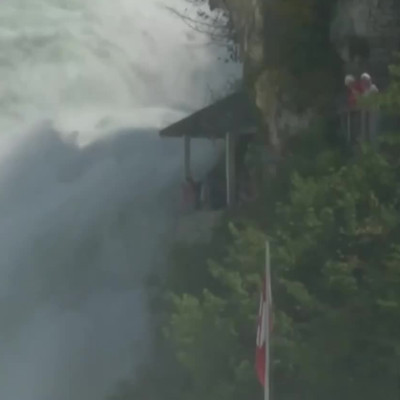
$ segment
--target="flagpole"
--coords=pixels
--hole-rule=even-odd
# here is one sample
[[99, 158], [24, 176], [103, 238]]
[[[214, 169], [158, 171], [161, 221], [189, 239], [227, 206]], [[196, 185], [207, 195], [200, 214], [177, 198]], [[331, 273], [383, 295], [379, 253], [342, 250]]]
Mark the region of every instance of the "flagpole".
[[265, 304], [265, 342], [265, 370], [264, 393], [264, 400], [270, 400], [270, 386], [269, 377], [270, 355], [270, 348], [269, 344], [270, 334], [270, 319], [271, 305], [270, 303], [271, 297], [270, 264], [270, 245], [268, 240], [266, 241], [265, 264], [265, 297], [266, 295]]

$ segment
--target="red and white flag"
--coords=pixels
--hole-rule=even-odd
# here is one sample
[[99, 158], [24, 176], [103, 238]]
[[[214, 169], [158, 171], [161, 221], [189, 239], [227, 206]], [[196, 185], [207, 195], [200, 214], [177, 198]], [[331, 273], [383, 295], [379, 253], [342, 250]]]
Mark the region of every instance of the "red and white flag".
[[269, 262], [269, 246], [267, 242], [266, 255], [266, 273], [260, 298], [256, 343], [256, 356], [255, 365], [258, 379], [262, 385], [266, 388], [266, 391], [269, 390], [268, 385], [269, 370], [269, 337], [272, 330], [272, 325], [273, 321], [272, 316], [272, 299], [271, 286]]

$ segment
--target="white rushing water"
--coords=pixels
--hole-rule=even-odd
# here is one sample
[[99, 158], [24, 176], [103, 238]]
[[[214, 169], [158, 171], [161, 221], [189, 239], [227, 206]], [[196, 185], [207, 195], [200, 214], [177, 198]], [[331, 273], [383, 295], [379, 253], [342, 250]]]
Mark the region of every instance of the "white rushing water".
[[[149, 349], [148, 313], [146, 308], [144, 279], [147, 272], [161, 265], [174, 219], [176, 189], [182, 173], [182, 142], [160, 140], [155, 132], [158, 128], [208, 101], [208, 87], [220, 88], [235, 70], [218, 61], [216, 50], [203, 44], [208, 40], [191, 31], [164, 6], [183, 7], [183, 0], [2, 0], [0, 8], [0, 351], [0, 400], [104, 400], [117, 381], [130, 375]], [[204, 143], [195, 154], [198, 168], [204, 167], [213, 157], [212, 144]]]

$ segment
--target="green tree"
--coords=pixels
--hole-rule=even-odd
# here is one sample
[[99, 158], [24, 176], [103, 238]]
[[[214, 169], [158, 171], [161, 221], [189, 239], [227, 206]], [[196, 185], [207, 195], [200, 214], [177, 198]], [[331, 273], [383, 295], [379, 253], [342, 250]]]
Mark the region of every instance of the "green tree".
[[[167, 392], [164, 385], [149, 386], [147, 378], [137, 382], [141, 399], [174, 398], [178, 400], [236, 400], [261, 396], [261, 389], [255, 378], [254, 365], [256, 317], [264, 266], [264, 248], [266, 236], [270, 238], [272, 251], [272, 281], [275, 321], [272, 342], [272, 388], [274, 399], [293, 400], [299, 397], [311, 400], [374, 400], [382, 395], [389, 400], [398, 400], [400, 377], [400, 158], [400, 138], [397, 133], [384, 135], [379, 152], [365, 147], [357, 160], [346, 160], [339, 147], [324, 139], [324, 124], [319, 132], [309, 132], [294, 142], [293, 156], [272, 182], [265, 182], [265, 194], [251, 210], [231, 216], [227, 228], [216, 230], [212, 244], [178, 250], [167, 282], [168, 302], [162, 317], [163, 332], [161, 346], [167, 353], [155, 370], [163, 383], [168, 381], [173, 388]], [[378, 101], [387, 108], [392, 105], [390, 98], [400, 96], [394, 84]], [[172, 379], [171, 370], [176, 372]]]
[[[290, 399], [300, 392], [307, 398], [373, 399], [380, 393], [385, 393], [388, 399], [397, 399], [398, 360], [400, 325], [400, 220], [399, 213], [400, 169], [388, 161], [384, 155], [367, 150], [357, 162], [329, 171], [322, 175], [304, 177], [297, 173], [292, 174], [289, 200], [277, 204], [275, 223], [268, 229], [273, 245], [273, 284], [276, 319], [273, 347], [274, 392], [277, 398]], [[202, 398], [231, 399], [256, 396], [259, 389], [254, 376], [253, 365], [256, 313], [263, 266], [265, 233], [249, 223], [244, 229], [232, 229], [232, 241], [219, 261], [208, 261], [208, 269], [214, 290], [205, 290], [196, 294], [185, 293], [172, 296], [172, 313], [166, 328], [167, 335], [175, 347], [178, 360], [191, 377], [187, 398], [195, 400]]]

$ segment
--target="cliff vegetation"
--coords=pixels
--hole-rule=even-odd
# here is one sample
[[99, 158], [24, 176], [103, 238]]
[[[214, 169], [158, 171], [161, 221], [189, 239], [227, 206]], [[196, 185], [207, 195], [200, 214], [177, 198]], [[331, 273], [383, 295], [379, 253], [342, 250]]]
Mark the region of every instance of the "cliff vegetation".
[[[132, 381], [121, 385], [113, 400], [237, 400], [261, 398], [262, 392], [254, 371], [256, 320], [263, 271], [265, 238], [270, 238], [272, 253], [272, 281], [275, 325], [272, 340], [272, 399], [293, 400], [300, 398], [311, 400], [373, 400], [383, 396], [389, 400], [398, 400], [400, 393], [400, 165], [399, 157], [400, 145], [398, 127], [381, 134], [379, 151], [365, 146], [358, 157], [350, 157], [339, 133], [325, 111], [339, 90], [340, 63], [329, 39], [329, 25], [335, 1], [307, 0], [253, 1], [226, 0], [239, 33], [248, 86], [265, 117], [263, 122], [270, 135], [275, 123], [276, 142], [270, 138], [277, 148], [285, 144], [285, 160], [276, 173], [262, 179], [257, 200], [249, 206], [226, 214], [214, 232], [211, 242], [191, 245], [177, 244], [171, 252], [170, 267], [166, 281], [153, 283], [152, 299], [157, 330], [154, 359], [149, 361]], [[311, 108], [314, 112], [307, 124], [297, 126], [297, 135], [281, 136], [278, 121], [283, 108], [300, 114]], [[398, 116], [400, 67], [392, 66], [392, 84], [378, 101], [382, 108]], [[262, 52], [256, 40], [249, 44], [253, 34], [262, 42]], [[264, 167], [254, 158], [255, 167], [260, 170]]]

